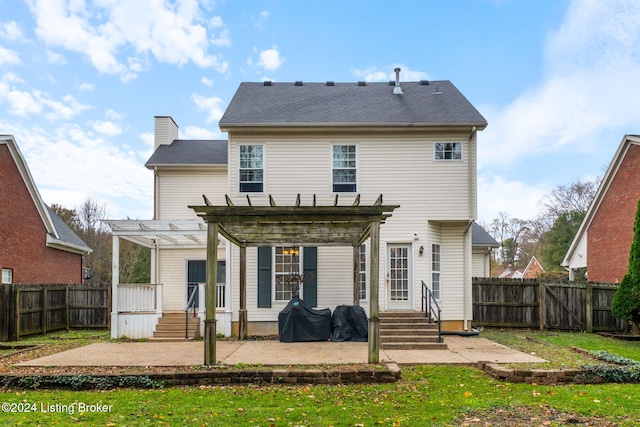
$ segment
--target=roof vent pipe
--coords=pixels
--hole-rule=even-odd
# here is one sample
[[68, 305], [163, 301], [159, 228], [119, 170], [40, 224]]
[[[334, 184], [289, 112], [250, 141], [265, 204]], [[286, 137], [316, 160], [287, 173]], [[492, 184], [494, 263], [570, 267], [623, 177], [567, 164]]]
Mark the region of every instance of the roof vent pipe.
[[400, 86], [400, 73], [401, 69], [398, 67], [394, 69], [394, 71], [396, 76], [394, 89], [393, 90], [393, 94], [399, 95], [403, 94], [402, 90]]

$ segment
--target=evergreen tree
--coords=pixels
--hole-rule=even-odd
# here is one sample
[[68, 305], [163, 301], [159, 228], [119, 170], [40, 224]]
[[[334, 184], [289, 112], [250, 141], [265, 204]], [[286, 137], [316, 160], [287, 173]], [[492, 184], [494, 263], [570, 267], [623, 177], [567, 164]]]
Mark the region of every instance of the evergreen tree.
[[631, 322], [633, 334], [638, 334], [640, 331], [640, 234], [640, 202], [639, 200], [634, 226], [634, 236], [631, 247], [629, 258], [629, 267], [614, 296], [612, 303], [612, 311], [613, 315]]

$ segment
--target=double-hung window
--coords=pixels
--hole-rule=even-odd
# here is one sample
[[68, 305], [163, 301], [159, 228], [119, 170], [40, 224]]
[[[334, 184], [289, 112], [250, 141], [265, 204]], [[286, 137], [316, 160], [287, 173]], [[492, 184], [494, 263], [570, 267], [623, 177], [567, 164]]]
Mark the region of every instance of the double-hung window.
[[13, 270], [3, 268], [2, 271], [2, 276], [1, 281], [2, 279], [2, 284], [11, 284], [13, 281]]
[[332, 182], [332, 190], [337, 193], [342, 192], [357, 192], [357, 186], [356, 180], [357, 176], [357, 160], [356, 145], [332, 145], [332, 167], [333, 171]]
[[301, 274], [301, 255], [299, 247], [275, 247], [275, 266], [274, 270], [275, 278], [275, 301], [290, 301], [296, 291], [293, 285], [295, 285], [295, 280], [292, 282], [296, 275]]
[[239, 145], [239, 192], [264, 192], [264, 147], [261, 145]]
[[462, 142], [435, 142], [434, 145], [434, 156], [435, 160], [462, 160]]
[[441, 294], [441, 246], [438, 244], [432, 244], [432, 252], [431, 250], [432, 262], [431, 268], [432, 276], [432, 292], [435, 299], [440, 300]]

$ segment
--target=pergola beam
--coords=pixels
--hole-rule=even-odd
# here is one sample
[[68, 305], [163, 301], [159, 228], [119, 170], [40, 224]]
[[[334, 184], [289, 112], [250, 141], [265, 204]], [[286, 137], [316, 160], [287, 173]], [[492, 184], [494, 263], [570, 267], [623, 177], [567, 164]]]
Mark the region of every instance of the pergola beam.
[[[370, 278], [369, 363], [379, 363], [379, 274], [380, 226], [399, 205], [382, 205], [382, 194], [372, 206], [360, 206], [358, 196], [352, 206], [337, 206], [337, 196], [333, 206], [315, 206], [315, 195], [314, 206], [299, 206], [300, 197], [296, 197], [296, 206], [277, 206], [273, 198], [269, 195], [269, 206], [251, 206], [251, 200], [247, 196], [248, 206], [236, 206], [226, 195], [227, 206], [211, 206], [209, 202], [204, 206], [188, 206], [208, 223], [207, 250], [207, 288], [206, 295], [207, 319], [205, 323], [205, 365], [215, 364], [215, 275], [217, 267], [217, 246], [218, 232], [240, 248], [240, 293], [239, 334], [242, 339], [247, 333], [246, 286], [246, 246], [272, 246], [288, 244], [328, 246], [353, 246], [355, 256], [359, 245], [370, 237]], [[354, 277], [354, 302], [356, 298]], [[209, 200], [203, 195], [204, 201]]]

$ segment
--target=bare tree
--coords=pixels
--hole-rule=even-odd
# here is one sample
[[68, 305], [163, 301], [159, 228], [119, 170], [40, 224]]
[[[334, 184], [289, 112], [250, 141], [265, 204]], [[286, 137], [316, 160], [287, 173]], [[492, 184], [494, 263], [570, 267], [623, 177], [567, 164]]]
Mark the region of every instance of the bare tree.
[[543, 198], [542, 203], [547, 218], [552, 218], [551, 225], [560, 215], [572, 212], [586, 213], [597, 191], [601, 178], [598, 178], [593, 181], [587, 181], [579, 178], [568, 186], [562, 185], [557, 187], [549, 194]]
[[522, 251], [524, 241], [528, 239], [528, 221], [510, 217], [506, 212], [499, 212], [499, 217], [494, 219], [490, 225], [489, 231], [500, 244], [497, 255], [498, 257], [497, 262], [504, 268], [510, 266], [515, 269], [524, 266], [528, 260]]

